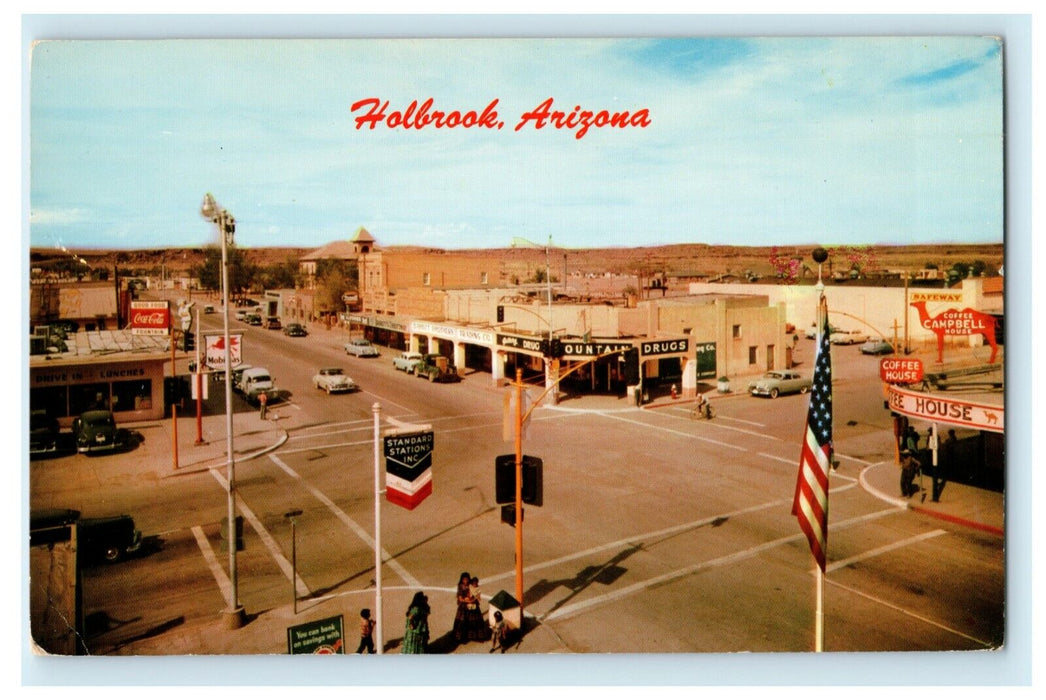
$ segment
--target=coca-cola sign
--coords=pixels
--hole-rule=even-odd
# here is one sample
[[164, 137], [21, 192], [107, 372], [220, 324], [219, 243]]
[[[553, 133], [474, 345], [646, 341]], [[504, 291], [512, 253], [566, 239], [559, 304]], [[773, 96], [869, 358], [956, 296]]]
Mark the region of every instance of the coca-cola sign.
[[168, 335], [170, 327], [170, 314], [169, 303], [165, 301], [133, 301], [130, 307], [130, 324], [133, 334], [142, 335]]

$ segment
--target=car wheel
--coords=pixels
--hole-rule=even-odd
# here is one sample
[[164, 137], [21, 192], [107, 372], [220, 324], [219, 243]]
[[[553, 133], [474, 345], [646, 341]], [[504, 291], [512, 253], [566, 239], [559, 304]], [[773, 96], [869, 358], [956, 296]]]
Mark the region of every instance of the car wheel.
[[435, 372], [431, 372], [428, 376], [428, 380], [431, 382], [435, 382], [437, 376]]
[[103, 556], [104, 560], [109, 563], [114, 563], [120, 560], [122, 552], [120, 548], [116, 546], [109, 546], [104, 549]]
[[331, 393], [331, 389], [330, 385], [327, 385], [326, 390], [326, 392], [329, 396]]
[[772, 388], [774, 389], [771, 389], [769, 394], [770, 398], [774, 399], [778, 397], [780, 391], [776, 388]]
[[799, 389], [801, 394], [805, 394], [809, 391], [810, 387], [807, 386], [803, 386]]

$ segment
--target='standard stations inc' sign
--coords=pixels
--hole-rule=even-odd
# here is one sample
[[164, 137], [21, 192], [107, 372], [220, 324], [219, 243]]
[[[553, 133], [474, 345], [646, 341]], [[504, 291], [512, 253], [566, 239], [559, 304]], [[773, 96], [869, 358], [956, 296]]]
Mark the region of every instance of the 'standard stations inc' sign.
[[434, 447], [434, 433], [429, 431], [404, 434], [391, 434], [384, 436], [383, 449], [386, 462], [386, 496], [388, 500], [409, 510], [413, 509], [432, 493], [432, 458]]

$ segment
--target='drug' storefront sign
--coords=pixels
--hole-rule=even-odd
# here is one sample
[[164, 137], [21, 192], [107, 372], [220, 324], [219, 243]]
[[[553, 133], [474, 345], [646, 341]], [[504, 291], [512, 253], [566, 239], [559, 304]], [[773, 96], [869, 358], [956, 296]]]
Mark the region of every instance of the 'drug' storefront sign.
[[889, 410], [905, 415], [930, 421], [936, 421], [980, 430], [1000, 433], [1004, 432], [1005, 407], [953, 399], [935, 395], [907, 390], [891, 385], [889, 389]]
[[689, 350], [689, 339], [685, 338], [680, 338], [676, 339], [662, 339], [650, 341], [643, 341], [640, 345], [640, 354], [644, 356], [673, 355], [688, 354]]

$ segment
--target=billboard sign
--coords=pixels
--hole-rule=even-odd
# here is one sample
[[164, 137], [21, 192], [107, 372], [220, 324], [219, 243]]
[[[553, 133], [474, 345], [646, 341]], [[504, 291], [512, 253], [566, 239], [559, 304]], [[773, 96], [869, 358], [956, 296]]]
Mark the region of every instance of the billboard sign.
[[432, 493], [432, 474], [431, 469], [434, 444], [434, 433], [429, 431], [406, 434], [392, 434], [384, 436], [384, 455], [386, 459], [386, 497], [390, 502], [412, 510]]
[[884, 382], [892, 384], [911, 384], [921, 382], [924, 376], [924, 368], [921, 359], [913, 358], [884, 357], [880, 361], [880, 377]]
[[937, 395], [913, 391], [890, 385], [888, 402], [890, 410], [910, 417], [980, 430], [1000, 433], [1004, 432], [1005, 407], [968, 401], [958, 400]]
[[288, 654], [345, 654], [345, 646], [343, 624], [343, 616], [339, 615], [334, 617], [313, 621], [287, 628], [288, 648]]
[[[204, 336], [205, 348], [204, 365], [215, 371], [225, 371], [225, 337], [223, 333]], [[230, 364], [234, 368], [242, 364], [242, 333], [229, 334], [230, 358]]]
[[171, 320], [170, 316], [169, 301], [132, 301], [130, 309], [130, 323], [132, 335], [169, 335]]

